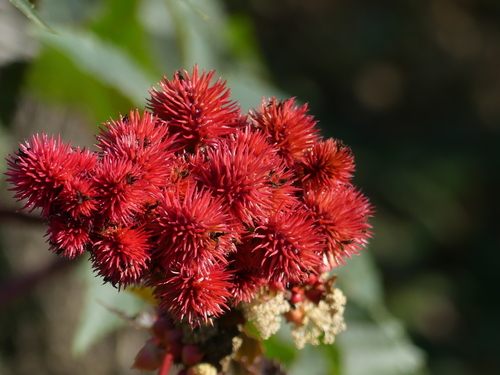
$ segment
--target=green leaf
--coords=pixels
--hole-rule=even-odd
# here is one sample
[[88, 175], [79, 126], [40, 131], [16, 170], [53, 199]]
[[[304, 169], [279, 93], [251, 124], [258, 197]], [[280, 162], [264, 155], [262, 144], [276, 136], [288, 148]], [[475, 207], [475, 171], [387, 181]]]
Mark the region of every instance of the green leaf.
[[59, 34], [51, 29], [40, 17], [38, 13], [34, 8], [34, 5], [27, 0], [10, 0], [10, 2], [20, 10], [24, 14], [38, 26], [47, 31], [54, 34]]
[[122, 312], [128, 316], [134, 316], [146, 309], [146, 303], [132, 294], [124, 291], [120, 292], [109, 284], [103, 284], [102, 279], [94, 274], [92, 270], [89, 262], [82, 262], [81, 273], [85, 279], [86, 287], [86, 295], [80, 323], [73, 339], [72, 350], [75, 355], [83, 354], [89, 347], [113, 331], [127, 324], [126, 321], [110, 311], [106, 307]]
[[[346, 312], [347, 330], [337, 336], [337, 343], [340, 353], [341, 375], [367, 374], [374, 375], [401, 375], [414, 374], [425, 367], [425, 359], [422, 351], [412, 343], [400, 322], [387, 312], [385, 305], [381, 277], [370, 252], [363, 252], [362, 256], [347, 260], [348, 266], [341, 266], [335, 270], [338, 275], [338, 284], [347, 297], [348, 305]], [[358, 315], [352, 313], [350, 302], [356, 305], [364, 315], [363, 321]]]
[[31, 64], [26, 77], [26, 87], [30, 94], [42, 102], [52, 107], [69, 108], [76, 111], [89, 124], [95, 127], [110, 118], [129, 111], [135, 104], [114, 88], [103, 84], [92, 76], [78, 69], [66, 55], [52, 48], [44, 48], [36, 60]]
[[[187, 3], [176, 0], [167, 0], [166, 2], [175, 32], [175, 37], [177, 41], [179, 60], [182, 66], [190, 70], [193, 65], [198, 64], [201, 69], [210, 70], [217, 67], [218, 63], [218, 57], [222, 56], [221, 50], [226, 47], [221, 44], [222, 38], [222, 33], [221, 28], [224, 23], [224, 17], [218, 3], [212, 0], [194, 1]], [[199, 13], [204, 14], [208, 21], [200, 17]], [[197, 8], [198, 12], [193, 11]]]
[[190, 1], [186, 0], [182, 0], [196, 15], [205, 21], [207, 21], [211, 18], [208, 15], [202, 12], [198, 9], [196, 5], [195, 5]]
[[383, 322], [377, 324], [369, 322], [348, 322], [348, 329], [337, 337], [337, 342], [340, 348], [342, 368], [342, 375], [368, 374], [373, 375], [401, 375], [414, 374], [423, 368], [425, 359], [422, 351], [409, 341], [402, 327], [396, 319], [387, 319]]
[[[298, 375], [308, 375], [312, 374], [317, 375], [334, 375], [331, 370], [328, 362], [324, 355], [319, 351], [317, 347], [310, 345], [306, 345], [303, 349], [299, 350], [297, 357], [291, 365], [287, 366], [287, 370], [289, 374]], [[360, 373], [361, 374], [372, 374], [368, 372]]]
[[329, 370], [328, 375], [339, 375], [343, 374], [341, 364], [341, 360], [340, 356], [341, 356], [338, 346], [336, 343], [328, 345], [326, 344], [322, 344], [317, 348], [322, 354], [324, 358], [327, 362], [329, 366]]
[[[146, 1], [140, 0], [107, 0], [101, 2], [101, 10], [98, 16], [94, 16], [89, 22], [88, 27], [89, 30], [119, 48], [130, 56], [133, 56], [133, 60], [143, 69], [151, 74], [155, 75], [157, 80], [161, 78], [161, 73], [167, 73], [159, 71], [158, 65], [164, 66], [153, 59], [158, 52], [154, 47], [151, 35], [146, 32], [146, 29], [139, 19], [141, 8]], [[165, 14], [158, 13], [165, 23]], [[124, 27], [124, 20], [126, 20], [126, 27]], [[162, 43], [162, 49], [166, 48]], [[150, 83], [151, 86], [156, 80]]]
[[261, 74], [266, 72], [267, 68], [265, 68], [263, 61], [264, 61], [257, 38], [257, 34], [253, 24], [251, 16], [249, 14], [237, 13], [231, 15], [228, 19], [227, 25], [224, 32], [226, 42], [230, 51], [234, 56], [236, 61], [241, 65], [245, 65], [245, 68]]
[[297, 355], [297, 350], [291, 342], [286, 342], [280, 339], [277, 335], [273, 335], [268, 339], [262, 341], [265, 349], [265, 354], [267, 358], [272, 359], [277, 359], [281, 363], [285, 364], [289, 364], [293, 362]]
[[383, 289], [380, 275], [374, 261], [373, 257], [369, 251], [364, 251], [360, 257], [355, 257], [347, 260], [347, 266], [341, 266], [333, 270], [338, 276], [338, 286], [345, 294], [349, 302], [353, 302], [365, 309], [370, 310], [384, 305], [383, 294]]
[[59, 51], [68, 57], [78, 69], [92, 76], [104, 84], [114, 88], [137, 105], [144, 105], [148, 90], [156, 80], [148, 75], [128, 54], [111, 43], [101, 40], [94, 33], [86, 31], [80, 31], [65, 29], [61, 36], [56, 37], [49, 34], [40, 34], [40, 39], [51, 47]]

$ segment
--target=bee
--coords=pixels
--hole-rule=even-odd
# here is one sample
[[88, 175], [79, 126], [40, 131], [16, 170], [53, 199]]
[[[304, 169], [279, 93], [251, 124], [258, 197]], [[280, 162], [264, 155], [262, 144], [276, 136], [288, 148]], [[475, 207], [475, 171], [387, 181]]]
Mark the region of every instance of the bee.
[[175, 72], [175, 78], [176, 78], [180, 81], [185, 81], [185, 77], [183, 72], [179, 70]]
[[127, 183], [130, 185], [133, 185], [139, 178], [135, 176], [134, 176], [130, 173], [128, 173], [125, 178]]
[[[25, 151], [24, 151], [19, 148], [17, 154], [18, 157], [14, 160], [15, 165], [16, 164], [19, 164], [21, 158], [27, 158], [28, 156]], [[32, 148], [27, 148], [26, 151], [30, 151], [31, 149]]]

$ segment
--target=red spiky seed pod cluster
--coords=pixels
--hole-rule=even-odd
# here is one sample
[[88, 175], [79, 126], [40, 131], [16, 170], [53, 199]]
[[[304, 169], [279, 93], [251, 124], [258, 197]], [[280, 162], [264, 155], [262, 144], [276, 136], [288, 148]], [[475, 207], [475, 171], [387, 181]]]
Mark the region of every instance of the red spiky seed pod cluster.
[[282, 102], [272, 97], [244, 117], [222, 79], [212, 83], [214, 72], [200, 74], [195, 66], [193, 73], [178, 72], [171, 81], [164, 77], [158, 87], [151, 90], [148, 110], [141, 112], [134, 110], [118, 119], [107, 122], [97, 137], [97, 152], [75, 148], [55, 137], [35, 135], [21, 145], [19, 151], [8, 158], [7, 180], [14, 186], [15, 197], [26, 202], [24, 209], [39, 208], [49, 227], [47, 233], [51, 251], [72, 259], [88, 251], [94, 268], [99, 275], [119, 288], [142, 283], [153, 287], [161, 310], [175, 321], [185, 321], [193, 327], [210, 322], [241, 302], [251, 301], [261, 286], [284, 290], [306, 284], [311, 276], [329, 269], [364, 247], [371, 234], [367, 220], [373, 212], [369, 202], [350, 182], [355, 165], [350, 150], [339, 141], [321, 139], [306, 105], [298, 107], [293, 98]]

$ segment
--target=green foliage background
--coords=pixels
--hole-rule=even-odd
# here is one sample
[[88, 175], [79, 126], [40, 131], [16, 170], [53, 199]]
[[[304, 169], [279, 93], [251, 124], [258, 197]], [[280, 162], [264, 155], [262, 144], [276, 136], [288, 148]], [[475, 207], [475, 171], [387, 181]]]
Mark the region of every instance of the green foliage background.
[[[329, 0], [298, 1], [292, 0], [47, 0], [36, 2], [36, 14], [26, 1], [13, 1], [42, 27], [35, 26], [8, 2], [0, 6], [0, 21], [9, 20], [10, 29], [0, 34], [0, 96], [1, 150], [4, 156], [16, 149], [16, 143], [34, 132], [61, 132], [66, 140], [84, 146], [102, 123], [135, 107], [143, 108], [148, 89], [164, 75], [171, 77], [176, 69], [190, 69], [195, 64], [224, 78], [245, 110], [259, 105], [262, 96], [294, 97], [308, 103], [325, 136], [339, 138], [352, 147], [357, 163], [356, 182], [372, 200], [377, 210], [373, 223], [375, 235], [368, 249], [339, 270], [339, 286], [347, 296], [347, 331], [339, 335], [335, 345], [295, 351], [284, 326], [281, 333], [266, 342], [266, 353], [285, 363], [290, 374], [387, 375], [425, 374], [460, 375], [498, 374], [499, 305], [496, 296], [499, 236], [498, 221], [492, 207], [500, 207], [498, 197], [500, 98], [500, 5], [488, 0], [411, 0], [407, 1]], [[86, 262], [67, 262], [72, 265], [52, 267], [55, 256], [46, 251], [42, 227], [10, 219], [15, 206], [10, 194], [4, 191], [1, 198], [2, 235], [0, 259], [0, 374], [68, 374], [138, 374], [128, 368], [147, 333], [133, 331], [102, 305], [134, 314], [144, 309], [141, 302], [95, 280]]]

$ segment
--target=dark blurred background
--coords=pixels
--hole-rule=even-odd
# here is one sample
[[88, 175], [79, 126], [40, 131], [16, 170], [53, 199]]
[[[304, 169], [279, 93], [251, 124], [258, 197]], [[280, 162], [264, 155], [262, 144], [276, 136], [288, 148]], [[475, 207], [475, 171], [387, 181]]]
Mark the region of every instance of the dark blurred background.
[[[91, 142], [97, 125], [140, 103], [123, 87], [85, 59], [92, 53], [81, 55], [59, 41], [75, 30], [97, 37], [96, 57], [102, 49], [124, 51], [152, 80], [149, 85], [180, 68], [190, 69], [194, 63], [227, 75], [237, 98], [253, 107], [260, 104], [258, 95], [248, 82], [254, 80], [263, 91], [259, 95], [295, 96], [299, 102], [307, 102], [325, 136], [341, 139], [352, 148], [357, 164], [355, 183], [369, 196], [377, 210], [372, 222], [375, 234], [366, 252], [373, 255], [373, 267], [383, 286], [383, 306], [393, 318], [404, 325], [408, 339], [423, 353], [420, 365], [387, 373], [397, 374], [486, 375], [500, 374], [500, 307], [498, 290], [500, 258], [499, 198], [500, 142], [500, 2], [493, 0], [319, 0], [129, 1], [37, 1], [43, 19], [61, 34], [60, 40], [34, 27], [6, 0], [0, 7], [0, 29], [12, 23], [9, 33], [0, 36], [0, 112], [4, 155], [18, 148], [14, 144], [35, 131], [60, 132], [75, 143]], [[28, 374], [27, 366], [17, 367], [11, 358], [22, 359], [23, 341], [30, 337], [23, 327], [28, 319], [39, 340], [30, 350], [35, 351], [49, 328], [35, 311], [46, 309], [39, 293], [52, 293], [61, 278], [71, 279], [64, 265], [51, 277], [42, 276], [34, 288], [26, 287], [18, 298], [4, 298], [8, 303], [0, 314], [0, 374]], [[15, 207], [8, 192], [2, 198], [4, 232], [11, 232], [2, 243], [0, 291], [39, 269], [38, 255], [20, 256], [21, 249], [13, 249], [11, 211]], [[42, 240], [36, 251], [49, 268], [54, 260]], [[35, 224], [29, 233], [42, 238], [43, 230]], [[118, 366], [92, 373], [123, 373]], [[115, 349], [119, 340], [115, 335], [104, 344]], [[73, 318], [64, 332], [69, 337], [77, 320]], [[65, 373], [55, 366], [37, 373]], [[147, 96], [147, 89], [137, 84], [138, 96]], [[42, 354], [29, 354], [43, 364]], [[338, 349], [341, 357], [345, 343], [339, 341]], [[129, 79], [142, 83], [140, 74]], [[113, 61], [113, 54], [102, 58]], [[362, 375], [377, 374], [366, 370]]]

